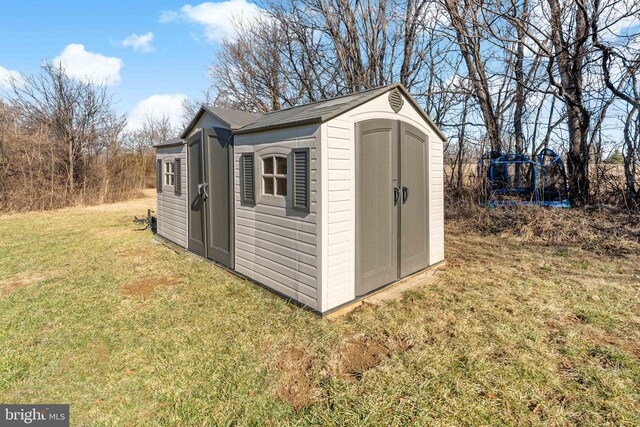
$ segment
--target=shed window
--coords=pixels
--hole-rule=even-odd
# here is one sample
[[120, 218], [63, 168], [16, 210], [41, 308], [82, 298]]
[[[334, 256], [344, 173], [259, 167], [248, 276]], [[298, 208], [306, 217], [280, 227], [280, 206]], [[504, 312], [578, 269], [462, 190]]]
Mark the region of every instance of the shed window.
[[165, 171], [164, 175], [165, 179], [164, 182], [165, 185], [173, 186], [175, 182], [175, 166], [174, 162], [165, 162]]
[[263, 184], [263, 194], [282, 196], [287, 196], [287, 158], [279, 156], [270, 156], [262, 158], [263, 164], [262, 174]]

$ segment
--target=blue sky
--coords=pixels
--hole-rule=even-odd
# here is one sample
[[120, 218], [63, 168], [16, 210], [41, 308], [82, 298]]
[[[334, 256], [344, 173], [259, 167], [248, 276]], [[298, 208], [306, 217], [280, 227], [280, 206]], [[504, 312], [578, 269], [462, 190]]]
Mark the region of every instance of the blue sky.
[[250, 19], [260, 14], [260, 8], [246, 0], [228, 0], [220, 2], [142, 1], [120, 0], [64, 1], [3, 0], [3, 11], [0, 15], [0, 90], [9, 75], [35, 73], [44, 59], [62, 62], [71, 74], [78, 78], [108, 81], [119, 113], [131, 113], [132, 126], [136, 125], [144, 114], [176, 110], [183, 97], [200, 98], [210, 84], [207, 72], [222, 38], [230, 34], [234, 17]]

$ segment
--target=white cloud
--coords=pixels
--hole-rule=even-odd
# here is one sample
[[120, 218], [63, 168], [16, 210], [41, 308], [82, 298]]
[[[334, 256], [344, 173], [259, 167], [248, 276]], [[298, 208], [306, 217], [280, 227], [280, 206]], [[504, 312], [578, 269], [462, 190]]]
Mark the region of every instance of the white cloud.
[[183, 94], [162, 94], [160, 95], [154, 95], [144, 99], [137, 104], [130, 112], [128, 118], [128, 128], [132, 130], [140, 128], [149, 117], [155, 118], [168, 117], [171, 123], [175, 127], [180, 126], [182, 117], [182, 105], [187, 97]]
[[262, 14], [263, 10], [257, 5], [246, 0], [227, 0], [220, 2], [206, 2], [193, 6], [189, 4], [183, 6], [179, 12], [171, 11], [164, 11], [160, 17], [160, 22], [169, 22], [180, 18], [186, 21], [196, 23], [203, 26], [208, 41], [213, 42], [220, 42], [223, 38], [235, 35], [238, 22], [247, 23], [259, 18]]
[[162, 23], [166, 23], [174, 21], [178, 19], [179, 15], [176, 11], [166, 10], [162, 11], [159, 18], [159, 22]]
[[151, 44], [155, 35], [151, 32], [147, 33], [142, 35], [132, 34], [126, 38], [121, 42], [122, 46], [127, 47], [131, 47], [134, 51], [143, 52], [151, 52], [155, 50]]
[[53, 61], [54, 64], [62, 66], [67, 74], [71, 77], [88, 82], [93, 82], [110, 84], [114, 84], [120, 81], [120, 71], [124, 64], [120, 58], [114, 57], [108, 57], [101, 54], [87, 51], [84, 45], [75, 43], [67, 45], [64, 49]]
[[12, 80], [19, 85], [23, 84], [24, 79], [20, 73], [16, 71], [7, 69], [1, 66], [0, 67], [0, 89], [10, 89]]

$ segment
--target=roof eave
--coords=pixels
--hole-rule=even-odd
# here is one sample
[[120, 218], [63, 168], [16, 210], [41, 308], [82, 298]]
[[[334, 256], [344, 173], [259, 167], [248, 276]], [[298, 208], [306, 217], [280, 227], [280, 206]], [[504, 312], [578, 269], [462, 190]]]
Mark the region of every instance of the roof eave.
[[187, 142], [183, 139], [179, 139], [181, 140], [169, 143], [165, 143], [155, 144], [151, 146], [154, 148], [166, 148], [171, 147], [184, 145]]
[[405, 96], [412, 104], [414, 108], [418, 111], [429, 124], [440, 138], [441, 138], [443, 142], [447, 140], [447, 138], [444, 134], [435, 123], [424, 110], [410, 94], [406, 88], [402, 85], [398, 83], [397, 86], [402, 92]]
[[244, 135], [254, 133], [288, 128], [314, 124], [319, 124], [325, 121], [320, 117], [315, 118], [307, 119], [296, 121], [283, 123], [264, 126], [256, 128], [250, 129], [245, 129], [241, 128], [233, 131], [232, 133], [235, 135]]

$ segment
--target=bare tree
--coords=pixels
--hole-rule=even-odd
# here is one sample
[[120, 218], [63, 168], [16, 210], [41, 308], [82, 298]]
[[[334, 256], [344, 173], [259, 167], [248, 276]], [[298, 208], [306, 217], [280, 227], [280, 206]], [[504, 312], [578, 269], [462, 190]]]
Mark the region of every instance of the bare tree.
[[238, 22], [238, 35], [233, 38], [223, 41], [223, 45], [214, 65], [210, 70], [211, 75], [214, 79], [217, 91], [226, 104], [242, 110], [261, 112], [280, 109], [284, 106], [293, 106], [300, 96], [299, 89], [287, 87], [285, 84], [282, 51], [282, 34], [279, 23], [273, 21], [263, 20], [258, 22], [248, 23]]
[[82, 185], [86, 177], [88, 152], [96, 153], [100, 151], [114, 129], [111, 125], [113, 117], [111, 105], [111, 98], [104, 85], [83, 82], [69, 77], [61, 66], [45, 63], [40, 74], [23, 77], [21, 82], [14, 81], [12, 85], [12, 101], [21, 112], [26, 120], [46, 125], [51, 142], [55, 142], [58, 156], [66, 172], [67, 182], [67, 190], [72, 194], [78, 184]]
[[45, 63], [40, 72], [14, 81], [6, 96], [6, 101], [0, 102], [0, 211], [16, 210], [48, 209], [76, 203], [94, 203], [128, 197], [144, 186], [144, 179], [134, 178], [138, 176], [139, 157], [125, 145], [123, 141], [125, 118], [114, 111], [111, 102], [111, 96], [104, 85], [84, 82], [69, 77], [61, 67]]
[[482, 47], [482, 40], [487, 38], [487, 27], [482, 21], [482, 4], [473, 0], [444, 0], [443, 5], [446, 10], [460, 50], [461, 55], [466, 65], [467, 74], [473, 90], [474, 97], [478, 103], [483, 116], [487, 134], [492, 150], [502, 151], [502, 142], [501, 131], [488, 76], [486, 69], [486, 63], [488, 59], [485, 55], [486, 51]]
[[147, 115], [140, 130], [149, 145], [149, 146], [162, 143], [178, 136], [178, 131], [172, 124], [169, 116], [163, 114], [159, 116], [155, 116]]

